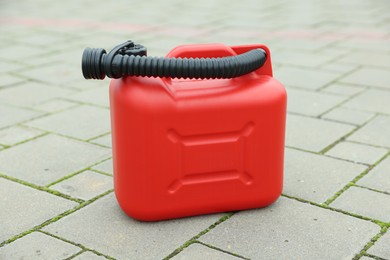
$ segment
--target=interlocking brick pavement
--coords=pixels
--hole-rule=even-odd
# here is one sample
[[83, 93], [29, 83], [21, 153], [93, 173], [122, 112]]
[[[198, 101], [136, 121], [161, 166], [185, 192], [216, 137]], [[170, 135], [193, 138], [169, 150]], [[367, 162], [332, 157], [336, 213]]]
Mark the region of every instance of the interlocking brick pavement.
[[[390, 259], [390, 177], [390, 2], [386, 0], [349, 0], [333, 1], [305, 0], [181, 1], [177, 0], [127, 1], [123, 0], [100, 2], [90, 0], [68, 1], [33, 0], [20, 1], [2, 0], [0, 7], [0, 259], [234, 259]], [[275, 77], [285, 85], [289, 96], [287, 121], [284, 195], [273, 205], [264, 209], [227, 213], [144, 224], [127, 217], [119, 208], [113, 194], [113, 174], [109, 117], [108, 81], [87, 81], [83, 79], [80, 66], [81, 55], [84, 47], [101, 47], [108, 49], [128, 39], [147, 45], [149, 55], [160, 56], [179, 44], [222, 42], [229, 45], [263, 43], [270, 47]]]

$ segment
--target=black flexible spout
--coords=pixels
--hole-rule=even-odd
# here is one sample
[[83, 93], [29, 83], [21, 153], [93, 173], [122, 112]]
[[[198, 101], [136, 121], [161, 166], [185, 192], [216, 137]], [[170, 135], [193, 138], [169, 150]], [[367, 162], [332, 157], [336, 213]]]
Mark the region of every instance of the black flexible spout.
[[260, 49], [255, 49], [236, 56], [230, 56], [218, 58], [174, 58], [152, 57], [146, 56], [146, 50], [142, 45], [137, 45], [129, 41], [114, 48], [108, 55], [104, 49], [97, 49], [85, 48], [82, 59], [82, 66], [83, 74], [86, 79], [104, 79], [106, 75], [111, 78], [118, 78], [126, 76], [136, 76], [159, 77], [200, 79], [231, 78], [238, 77], [247, 74], [260, 68], [266, 62], [266, 54], [264, 50]]

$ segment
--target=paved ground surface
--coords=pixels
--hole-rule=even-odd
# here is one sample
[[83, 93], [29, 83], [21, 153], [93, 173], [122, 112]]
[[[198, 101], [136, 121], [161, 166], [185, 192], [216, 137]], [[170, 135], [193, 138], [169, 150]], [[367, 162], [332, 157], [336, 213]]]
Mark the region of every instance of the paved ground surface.
[[[0, 7], [0, 259], [160, 259], [164, 258], [185, 259], [390, 259], [390, 1], [330, 1], [288, 0], [266, 1], [105, 1], [53, 1], [47, 0], [3, 1]], [[118, 207], [112, 189], [112, 168], [107, 81], [85, 81], [81, 76], [80, 60], [83, 49], [88, 46], [110, 48], [128, 38], [148, 46], [150, 55], [163, 55], [178, 44], [219, 42], [230, 44], [265, 43], [271, 48], [276, 78], [285, 84], [289, 97], [286, 141], [285, 180], [283, 195], [275, 204], [264, 209], [204, 216], [153, 223], [141, 223], [125, 216]]]

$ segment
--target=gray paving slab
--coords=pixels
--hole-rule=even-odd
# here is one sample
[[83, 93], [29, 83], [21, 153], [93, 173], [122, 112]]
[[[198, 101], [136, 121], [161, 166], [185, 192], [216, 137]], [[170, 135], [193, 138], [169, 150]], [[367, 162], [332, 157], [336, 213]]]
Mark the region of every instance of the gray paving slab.
[[374, 113], [362, 111], [351, 109], [341, 107], [337, 108], [336, 108], [325, 114], [320, 118], [323, 118], [333, 120], [340, 122], [350, 123], [353, 124], [357, 125], [361, 125], [366, 122], [370, 119], [375, 115]]
[[44, 230], [75, 242], [80, 243], [89, 248], [118, 259], [161, 259], [167, 256], [180, 246], [185, 242], [217, 221], [223, 215], [219, 214], [159, 222], [139, 222], [125, 215], [120, 209], [113, 194], [110, 194], [88, 206], [44, 228]]
[[79, 198], [84, 200], [88, 200], [93, 198], [113, 188], [113, 182], [112, 177], [101, 174], [91, 171], [86, 171], [70, 178], [60, 182], [50, 187], [50, 188], [61, 192], [75, 198]]
[[107, 86], [99, 87], [92, 88], [82, 92], [77, 93], [68, 97], [68, 99], [80, 102], [97, 105], [107, 107], [109, 107], [109, 85], [107, 82]]
[[386, 222], [390, 222], [390, 195], [378, 192], [372, 191], [367, 189], [356, 187], [351, 187], [343, 193], [333, 202], [329, 205], [332, 207], [356, 214]]
[[333, 84], [332, 84], [322, 89], [321, 92], [335, 94], [345, 96], [349, 96], [349, 97], [357, 94], [365, 90], [366, 88], [361, 86], [349, 85], [337, 83]]
[[302, 66], [311, 68], [319, 66], [328, 63], [338, 55], [331, 55], [327, 54], [327, 55], [320, 53], [316, 52], [296, 51], [287, 50], [285, 51], [281, 50], [274, 53], [272, 58], [274, 63], [281, 64], [296, 66]]
[[349, 64], [342, 64], [332, 61], [331, 63], [327, 63], [319, 67], [323, 70], [327, 70], [326, 71], [343, 73], [348, 73], [356, 69], [357, 69], [358, 65], [354, 64], [355, 65]]
[[90, 140], [91, 143], [94, 143], [102, 145], [108, 147], [112, 147], [112, 139], [111, 134], [106, 134], [108, 135], [104, 135], [100, 137]]
[[368, 168], [366, 166], [354, 164], [349, 162], [339, 160], [320, 155], [300, 151], [292, 149], [285, 149], [285, 162], [284, 185], [283, 193], [291, 196], [300, 198], [319, 203], [323, 203], [341, 189], [358, 175]]
[[377, 165], [366, 175], [360, 180], [357, 183], [357, 184], [378, 190], [390, 193], [390, 157], [388, 156], [387, 158], [382, 161]]
[[372, 260], [376, 258], [372, 258], [367, 256], [362, 256], [362, 257], [358, 259], [360, 260]]
[[384, 69], [368, 68], [364, 67], [346, 76], [340, 80], [340, 82], [345, 83], [374, 87], [382, 88], [386, 89], [390, 89], [390, 76], [388, 71]]
[[363, 52], [364, 51], [360, 51], [358, 52], [354, 52], [341, 58], [336, 61], [342, 63], [354, 64], [358, 64], [363, 66], [386, 67], [390, 68], [390, 54], [386, 53], [385, 51], [380, 53], [376, 52], [369, 51]]
[[93, 169], [107, 173], [112, 174], [113, 174], [113, 161], [114, 160], [110, 159], [103, 162], [92, 167], [92, 169]]
[[376, 52], [378, 51], [382, 53], [388, 51], [390, 51], [390, 46], [384, 41], [373, 41], [369, 39], [365, 38], [366, 39], [351, 39], [347, 41], [340, 41], [336, 43], [335, 42], [335, 46], [348, 49], [352, 49], [356, 50], [361, 51], [361, 50], [369, 52]]
[[[42, 55], [43, 55], [48, 52], [47, 50], [43, 49], [35, 48], [31, 46], [23, 44], [12, 44], [0, 49], [0, 56], [4, 61], [19, 62], [24, 59], [36, 57]], [[20, 68], [21, 66], [22, 65], [17, 66]], [[21, 69], [17, 70], [18, 71]]]
[[72, 67], [63, 63], [56, 63], [52, 64], [48, 64], [40, 66], [35, 68], [23, 70], [17, 74], [30, 79], [40, 81], [50, 84], [54, 86], [62, 85], [82, 78], [81, 73], [75, 73]]
[[370, 89], [352, 99], [344, 104], [343, 103], [343, 107], [351, 108], [353, 109], [366, 111], [370, 112], [390, 114], [390, 106], [388, 106], [388, 101], [390, 98], [390, 91], [380, 90], [374, 89]]
[[75, 256], [77, 257], [75, 257], [71, 259], [82, 260], [96, 260], [94, 259], [100, 260], [104, 260], [108, 259], [103, 256], [100, 256], [93, 253], [89, 251], [85, 252], [82, 253], [82, 254]]
[[1, 75], [0, 85], [0, 89], [3, 88], [12, 86], [18, 84], [22, 83], [26, 80], [25, 79], [15, 76], [8, 74], [5, 74]]
[[[51, 99], [63, 96], [67, 96], [75, 92], [74, 91], [58, 87], [50, 86], [43, 84], [28, 82], [29, 83], [19, 85], [12, 87], [7, 88], [0, 91], [0, 102], [4, 104], [8, 104], [27, 107], [35, 105]], [[28, 95], [25, 94], [28, 93]]]
[[199, 243], [194, 243], [192, 244], [177, 255], [172, 258], [172, 259], [177, 260], [184, 260], [188, 259], [199, 260], [207, 259], [224, 260], [224, 259], [231, 260], [237, 260], [242, 259], [227, 253], [217, 250], [210, 248]]
[[319, 119], [289, 114], [287, 116], [286, 138], [285, 142], [287, 146], [299, 148], [310, 151], [319, 152], [325, 148], [350, 132], [355, 128], [354, 126], [333, 122], [323, 120]]
[[38, 136], [43, 134], [44, 132], [39, 130], [23, 126], [14, 126], [0, 130], [0, 144], [11, 146], [18, 143]]
[[86, 140], [103, 134], [110, 131], [110, 113], [108, 109], [101, 108], [84, 105], [73, 108], [54, 114], [28, 122], [27, 125], [52, 132], [80, 139]]
[[287, 110], [290, 112], [306, 115], [313, 116], [317, 116], [329, 110], [344, 101], [346, 98], [341, 96], [329, 95], [330, 94], [308, 91], [289, 88], [287, 89], [288, 99], [288, 105]]
[[78, 103], [71, 102], [66, 100], [58, 99], [53, 99], [46, 102], [33, 106], [33, 108], [38, 110], [50, 113], [59, 112], [57, 111], [63, 110], [77, 106], [78, 106]]
[[42, 112], [41, 112], [30, 110], [25, 109], [17, 107], [2, 105], [4, 104], [0, 104], [0, 115], [1, 113], [0, 122], [0, 128], [1, 128], [13, 125], [42, 115]]
[[1, 173], [39, 185], [46, 185], [69, 174], [80, 170], [104, 159], [110, 156], [111, 152], [110, 150], [102, 147], [50, 134], [13, 147], [0, 152], [0, 171]]
[[275, 70], [274, 75], [277, 79], [288, 87], [290, 86], [295, 87], [299, 87], [312, 90], [316, 90], [334, 81], [339, 75], [339, 73], [322, 71], [317, 69], [308, 68], [302, 69], [304, 68], [297, 68], [289, 66], [284, 66]]
[[374, 147], [362, 144], [347, 142], [341, 142], [331, 149], [326, 154], [331, 156], [356, 162], [364, 163], [369, 164], [373, 164], [385, 155], [386, 155], [389, 149]]
[[285, 198], [280, 198], [276, 203], [269, 207], [257, 210], [240, 212], [201, 237], [201, 241], [225, 250], [234, 252], [250, 259], [352, 259], [374, 235], [379, 232], [379, 227], [373, 223], [339, 213]]
[[81, 251], [81, 248], [44, 234], [40, 232], [33, 232], [19, 239], [12, 243], [7, 245], [0, 249], [0, 259], [29, 259], [33, 260], [50, 259], [66, 259], [80, 251]]
[[390, 259], [390, 246], [389, 248], [390, 242], [390, 234], [389, 230], [381, 237], [380, 237], [378, 241], [371, 247], [367, 250], [367, 253], [380, 257], [384, 259]]
[[[0, 179], [0, 209], [0, 220], [1, 218], [0, 227], [0, 241], [5, 241], [16, 235], [29, 230], [35, 226], [40, 224], [78, 205], [78, 203], [64, 199], [60, 197], [41, 191], [1, 178]], [[0, 248], [0, 252], [2, 252], [2, 248]]]
[[390, 148], [390, 140], [389, 136], [390, 128], [390, 116], [385, 116], [379, 115], [372, 120], [361, 128], [355, 132], [350, 136], [346, 139], [349, 140], [369, 144]]

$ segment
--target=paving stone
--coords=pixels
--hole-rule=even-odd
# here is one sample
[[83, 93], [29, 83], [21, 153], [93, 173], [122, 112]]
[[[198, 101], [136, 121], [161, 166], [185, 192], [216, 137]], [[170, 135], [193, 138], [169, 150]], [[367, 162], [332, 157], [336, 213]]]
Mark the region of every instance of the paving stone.
[[75, 242], [80, 243], [89, 248], [110, 256], [121, 259], [161, 259], [167, 256], [180, 246], [185, 242], [217, 221], [222, 215], [220, 214], [203, 216], [166, 221], [156, 222], [142, 222], [134, 220], [123, 213], [120, 209], [115, 199], [114, 194], [110, 194], [94, 203], [56, 222], [45, 227], [44, 230]]
[[382, 53], [384, 51], [390, 51], [390, 47], [386, 41], [379, 40], [375, 41], [373, 41], [373, 39], [366, 38], [364, 39], [353, 39], [345, 41], [340, 41], [336, 43], [336, 46], [343, 48], [368, 51], [372, 53], [378, 51]]
[[49, 188], [59, 191], [64, 194], [68, 195], [72, 197], [79, 198], [84, 200], [88, 200], [93, 198], [113, 188], [113, 181], [111, 177], [104, 175], [91, 171], [86, 171], [77, 175], [65, 180], [58, 183]]
[[358, 67], [357, 65], [345, 64], [341, 64], [333, 61], [330, 63], [328, 63], [321, 66], [321, 70], [324, 70], [332, 72], [346, 73], [350, 72], [354, 70]]
[[272, 60], [275, 63], [297, 66], [316, 67], [330, 62], [336, 56], [327, 54], [327, 55], [316, 52], [309, 52], [297, 51], [285, 50], [287, 51], [280, 50], [280, 51], [273, 53]]
[[367, 256], [364, 256], [358, 259], [361, 260], [372, 260], [375, 259]]
[[379, 146], [390, 147], [390, 139], [388, 134], [390, 131], [390, 116], [383, 116], [378, 116], [348, 137], [347, 140], [370, 144]]
[[102, 256], [97, 255], [89, 251], [85, 252], [71, 259], [82, 260], [95, 260], [93, 259], [102, 260], [106, 260], [106, 258]]
[[312, 116], [317, 116], [325, 112], [345, 100], [345, 98], [343, 97], [315, 92], [293, 89], [289, 88], [287, 89], [288, 99], [288, 106], [287, 111]]
[[323, 203], [346, 185], [367, 168], [366, 166], [355, 164], [345, 161], [334, 159], [321, 155], [314, 154], [291, 149], [285, 149], [285, 163], [284, 186], [283, 193], [292, 196], [319, 203]]
[[0, 104], [0, 116], [1, 114], [0, 121], [0, 128], [1, 128], [15, 124], [40, 116], [42, 113], [37, 111], [29, 110], [21, 108], [9, 106], [7, 106]]
[[390, 69], [390, 55], [385, 52], [381, 53], [376, 53], [371, 51], [367, 52], [364, 52], [361, 51], [357, 52], [353, 52], [348, 55], [341, 58], [337, 60], [337, 62], [344, 63], [355, 64], [359, 64], [365, 66], [370, 66], [389, 67]]
[[1, 48], [0, 51], [0, 57], [2, 57], [2, 60], [6, 61], [19, 62], [24, 59], [35, 57], [36, 57], [44, 54], [48, 52], [44, 49], [39, 49], [32, 47], [28, 45], [23, 45], [14, 44], [10, 45], [5, 48]]
[[330, 44], [330, 43], [326, 41], [322, 41], [314, 39], [289, 39], [289, 40], [285, 42], [281, 41], [274, 44], [274, 47], [276, 47], [294, 50], [315, 51], [322, 49]]
[[351, 108], [370, 112], [390, 114], [390, 107], [388, 104], [388, 100], [390, 100], [390, 91], [387, 91], [370, 89], [368, 90], [344, 104], [343, 107]]
[[304, 89], [316, 90], [330, 83], [336, 79], [339, 75], [339, 73], [329, 72], [322, 71], [317, 69], [305, 68], [282, 67], [275, 70], [274, 77], [277, 79], [288, 87], [288, 86], [306, 88]]
[[112, 174], [113, 174], [113, 163], [112, 159], [110, 159], [108, 160], [103, 162], [92, 167], [92, 169], [93, 169], [107, 173]]
[[379, 227], [373, 223], [355, 218], [339, 213], [286, 198], [280, 198], [276, 203], [269, 207], [256, 210], [239, 212], [204, 235], [200, 237], [201, 241], [225, 250], [230, 251], [251, 259], [352, 259], [364, 246], [371, 238], [379, 232]]
[[208, 247], [198, 243], [194, 243], [192, 244], [177, 255], [172, 258], [172, 259], [177, 260], [184, 260], [188, 259], [199, 260], [207, 259], [224, 260], [224, 259], [231, 260], [235, 260], [242, 259], [218, 250], [212, 249]]
[[112, 139], [111, 134], [107, 134], [107, 135], [102, 136], [95, 139], [90, 140], [91, 143], [95, 143], [98, 144], [108, 147], [112, 147]]
[[325, 88], [320, 91], [322, 92], [329, 93], [346, 96], [352, 96], [361, 92], [365, 90], [365, 87], [349, 85], [342, 84], [336, 83], [334, 84], [332, 84]]
[[14, 76], [9, 74], [4, 74], [6, 75], [1, 75], [0, 85], [0, 89], [4, 87], [7, 87], [24, 82], [25, 80], [25, 79]]
[[78, 107], [70, 109], [35, 120], [27, 123], [27, 125], [41, 129], [65, 135], [86, 140], [103, 134], [110, 131], [110, 114], [109, 110], [90, 106], [83, 105]]
[[76, 103], [65, 100], [59, 99], [53, 99], [35, 106], [34, 105], [34, 109], [35, 109], [46, 112], [52, 113], [56, 112], [77, 106], [79, 105]]
[[360, 125], [366, 122], [374, 116], [374, 114], [370, 112], [355, 110], [341, 107], [339, 108], [334, 109], [322, 116], [322, 118], [329, 119], [341, 122], [349, 123], [357, 125]]
[[390, 259], [390, 246], [389, 248], [390, 242], [390, 231], [388, 230], [383, 236], [379, 238], [379, 239], [373, 246], [368, 249], [367, 253], [377, 256], [378, 256], [384, 259]]
[[354, 129], [354, 127], [349, 125], [312, 118], [288, 114], [287, 117], [286, 140], [286, 145], [289, 146], [303, 149], [316, 152], [319, 152], [345, 135]]
[[81, 79], [77, 79], [79, 80], [73, 80], [60, 85], [65, 87], [78, 90], [85, 91], [89, 89], [93, 89], [101, 87], [106, 87], [108, 92], [108, 88], [109, 82], [105, 81], [96, 81]]
[[42, 131], [22, 126], [15, 126], [1, 130], [0, 131], [0, 144], [11, 146], [17, 143], [36, 137], [44, 133]]
[[69, 97], [68, 98], [68, 99], [91, 104], [107, 107], [109, 107], [109, 93], [108, 86], [103, 86], [105, 87], [97, 87], [81, 92], [80, 92]]
[[340, 82], [373, 87], [377, 87], [381, 88], [390, 89], [390, 76], [388, 71], [383, 69], [379, 69], [367, 68], [364, 67], [348, 75], [340, 80]]
[[[78, 203], [64, 199], [60, 197], [41, 191], [1, 178], [0, 179], [0, 220], [1, 218], [0, 227], [0, 241], [5, 241], [18, 234], [26, 231], [37, 225], [70, 209], [78, 205]], [[0, 248], [0, 253], [3, 251]]]
[[7, 175], [39, 185], [45, 185], [50, 183], [69, 174], [80, 170], [98, 161], [105, 159], [111, 154], [110, 150], [94, 145], [62, 137], [50, 134], [13, 147], [0, 152], [0, 172]]
[[52, 237], [39, 232], [33, 232], [5, 246], [0, 251], [0, 259], [34, 259], [38, 260], [43, 259], [64, 259], [69, 257], [75, 254], [82, 249], [73, 245]]
[[357, 184], [361, 185], [378, 190], [390, 193], [390, 157], [388, 156], [387, 158], [382, 161], [377, 165], [366, 175], [360, 180], [359, 180]]
[[366, 145], [348, 142], [341, 142], [334, 147], [325, 154], [339, 158], [344, 159], [351, 160], [349, 161], [364, 163], [369, 164], [373, 164], [386, 154], [388, 151], [387, 149], [383, 148], [374, 147]]
[[375, 219], [380, 220], [386, 222], [390, 222], [390, 195], [369, 190], [363, 188], [355, 187], [351, 187], [339, 196], [335, 201], [330, 204], [331, 207], [343, 210], [352, 213]]
[[40, 66], [36, 68], [23, 70], [17, 74], [19, 74], [30, 79], [40, 81], [51, 84], [55, 86], [62, 85], [82, 78], [81, 69], [75, 71], [73, 67], [62, 63], [58, 63], [56, 64], [48, 64]]
[[0, 102], [7, 104], [22, 106], [30, 106], [35, 105], [54, 98], [70, 95], [73, 91], [66, 89], [52, 86], [48, 86], [43, 84], [29, 82], [29, 83], [7, 88], [0, 91]]

